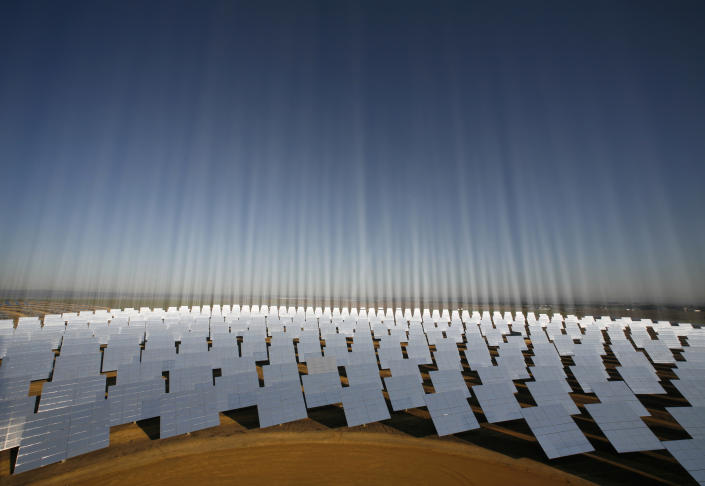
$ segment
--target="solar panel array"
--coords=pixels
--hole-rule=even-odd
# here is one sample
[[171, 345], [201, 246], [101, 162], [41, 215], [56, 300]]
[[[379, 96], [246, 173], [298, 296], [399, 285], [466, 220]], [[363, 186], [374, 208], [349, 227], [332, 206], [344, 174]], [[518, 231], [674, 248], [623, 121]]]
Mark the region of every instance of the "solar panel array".
[[[525, 420], [549, 459], [594, 450], [571, 416], [591, 417], [618, 453], [666, 448], [697, 479], [702, 480], [705, 428], [705, 330], [690, 325], [622, 319], [515, 313], [422, 310], [217, 305], [156, 309], [121, 309], [53, 315], [0, 322], [0, 444], [4, 449], [19, 447], [15, 467], [17, 473], [108, 446], [110, 426], [159, 417], [161, 439], [219, 425], [219, 412], [256, 406], [261, 428], [307, 418], [307, 409], [326, 406], [341, 407], [349, 427], [390, 419], [392, 412], [425, 407], [439, 435], [459, 434], [481, 427], [469, 400], [475, 400], [488, 423]], [[689, 405], [666, 409], [692, 439], [661, 442], [641, 417], [651, 415], [638, 396], [667, 393], [655, 365], [671, 367], [678, 379], [669, 380]], [[516, 397], [517, 383], [527, 390], [536, 405], [522, 409]], [[572, 393], [594, 394], [599, 402], [577, 407]], [[31, 382], [44, 381], [38, 397], [28, 396]], [[116, 373], [115, 384], [105, 382], [110, 373]], [[608, 358], [617, 364], [608, 370]]]

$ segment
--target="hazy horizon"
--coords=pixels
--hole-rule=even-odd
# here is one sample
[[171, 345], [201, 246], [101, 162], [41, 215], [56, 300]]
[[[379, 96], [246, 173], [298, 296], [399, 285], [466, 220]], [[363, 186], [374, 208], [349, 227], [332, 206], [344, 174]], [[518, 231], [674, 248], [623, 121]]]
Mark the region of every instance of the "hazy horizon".
[[262, 2], [70, 2], [4, 2], [0, 7], [0, 155], [4, 185], [0, 195], [0, 294], [29, 292], [191, 296], [228, 295], [330, 299], [548, 303], [625, 303], [691, 305], [705, 304], [705, 62], [705, 6], [702, 2], [476, 3], [470, 2]]

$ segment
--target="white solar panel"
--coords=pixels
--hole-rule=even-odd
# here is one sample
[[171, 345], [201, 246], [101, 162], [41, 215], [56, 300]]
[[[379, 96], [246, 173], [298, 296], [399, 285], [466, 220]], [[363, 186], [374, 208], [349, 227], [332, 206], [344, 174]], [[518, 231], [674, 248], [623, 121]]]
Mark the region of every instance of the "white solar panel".
[[687, 440], [664, 441], [662, 444], [690, 475], [700, 484], [705, 484], [705, 439], [689, 439]]
[[398, 343], [393, 347], [389, 347], [379, 348], [378, 353], [379, 361], [381, 368], [386, 369], [390, 367], [389, 363], [393, 361], [402, 360], [403, 358], [402, 351], [400, 346]]
[[602, 365], [597, 366], [580, 365], [570, 367], [571, 372], [582, 389], [586, 393], [592, 393], [591, 383], [604, 383], [608, 381], [609, 375]]
[[594, 449], [575, 423], [572, 418], [561, 404], [552, 404], [526, 408], [522, 408], [522, 414], [545, 453], [549, 459], [594, 451]]
[[309, 375], [322, 373], [333, 372], [338, 373], [338, 369], [337, 360], [333, 357], [327, 356], [329, 357], [309, 358], [306, 363], [307, 369]]
[[224, 375], [233, 374], [243, 372], [256, 372], [256, 364], [253, 357], [236, 357], [220, 359], [219, 364], [221, 368], [221, 374]]
[[436, 364], [437, 370], [453, 370], [462, 371], [462, 366], [456, 349], [455, 353], [444, 351], [437, 351], [433, 353], [433, 357]]
[[241, 348], [241, 357], [251, 357], [258, 361], [265, 361], [268, 359], [267, 346], [264, 336], [245, 335]]
[[512, 377], [509, 371], [506, 367], [494, 366], [489, 367], [485, 367], [477, 369], [478, 374], [482, 383], [482, 384], [501, 383], [512, 383]]
[[596, 394], [600, 401], [604, 403], [617, 402], [624, 402], [636, 412], [638, 416], [649, 416], [650, 414], [624, 382], [618, 381], [609, 381], [604, 383], [594, 383], [590, 384], [592, 391]]
[[416, 376], [410, 374], [408, 375], [401, 375], [383, 378], [392, 407], [393, 411], [405, 410], [405, 409], [421, 407], [425, 405], [423, 386]]
[[306, 404], [301, 389], [301, 385], [298, 381], [284, 381], [260, 389], [257, 396], [257, 404], [260, 426], [262, 428], [302, 419], [307, 418]]
[[408, 359], [403, 359], [389, 362], [389, 368], [392, 376], [396, 377], [409, 375], [414, 376], [417, 381], [421, 383], [423, 380], [418, 366], [416, 362], [412, 360]]
[[472, 396], [462, 374], [458, 371], [452, 370], [440, 370], [438, 371], [434, 371], [428, 372], [432, 381], [435, 392], [440, 393], [448, 391], [457, 390], [462, 392], [463, 396], [468, 397]]
[[376, 363], [365, 363], [353, 364], [345, 366], [347, 380], [350, 386], [369, 384], [376, 385], [380, 390], [383, 388], [381, 379], [379, 373], [379, 369]]
[[43, 385], [38, 412], [45, 412], [94, 402], [105, 399], [106, 380], [105, 376], [96, 376], [92, 377], [82, 377], [78, 379], [61, 381], [54, 380]]
[[688, 433], [693, 439], [705, 439], [705, 407], [666, 407], [666, 409], [674, 418]]
[[104, 372], [117, 370], [120, 364], [133, 362], [135, 359], [139, 360], [140, 354], [140, 348], [136, 345], [117, 345], [111, 344], [103, 351], [102, 370]]
[[327, 372], [305, 375], [301, 377], [303, 384], [306, 404], [307, 408], [311, 408], [339, 403], [342, 401], [342, 386], [339, 374], [337, 370]]
[[542, 381], [540, 382], [527, 382], [526, 385], [538, 406], [546, 405], [559, 404], [563, 406], [566, 412], [571, 415], [576, 414], [581, 414], [569, 393], [566, 392], [561, 382], [551, 381]]
[[220, 376], [215, 378], [215, 383], [217, 406], [218, 411], [224, 411], [237, 409], [256, 405], [260, 387], [259, 380], [256, 370], [249, 370]]
[[348, 427], [356, 426], [378, 421], [389, 419], [390, 415], [381, 390], [375, 385], [366, 383], [361, 385], [356, 385], [344, 388], [342, 392], [342, 401], [345, 415]]
[[269, 364], [296, 363], [296, 357], [294, 348], [292, 343], [287, 345], [278, 345], [269, 347]]
[[220, 425], [214, 386], [207, 384], [201, 384], [194, 389], [171, 392], [163, 395], [160, 400], [160, 438], [166, 438]]
[[522, 418], [521, 407], [514, 395], [516, 388], [512, 382], [499, 382], [494, 383], [479, 385], [472, 388], [475, 394], [488, 422], [494, 423]]
[[535, 381], [553, 381], [559, 384], [564, 391], [569, 393], [573, 390], [570, 385], [566, 380], [566, 376], [562, 367], [552, 366], [535, 366], [529, 368]]
[[420, 365], [432, 364], [433, 363], [430, 350], [427, 345], [411, 345], [411, 344], [406, 347], [406, 350], [408, 359], [413, 360]]
[[430, 414], [438, 435], [443, 436], [479, 428], [479, 424], [468, 403], [465, 394], [459, 390], [451, 390], [443, 392], [430, 394], [426, 394], [424, 398], [427, 407]]
[[162, 377], [162, 367], [160, 362], [144, 362], [134, 361], [131, 363], [120, 364], [118, 367], [117, 376], [117, 384], [124, 384], [151, 380], [152, 379]]
[[299, 362], [306, 362], [308, 358], [312, 357], [314, 358], [318, 358], [322, 356], [320, 341], [319, 342], [318, 336], [315, 336], [315, 341], [298, 342], [297, 346], [297, 350]]
[[340, 346], [326, 346], [324, 349], [324, 356], [328, 358], [335, 358], [336, 360], [337, 366], [344, 366], [349, 364], [349, 355], [351, 354], [346, 347]]
[[661, 443], [632, 408], [625, 403], [615, 402], [604, 403], [586, 404], [585, 407], [606, 437], [619, 453], [663, 449]]
[[213, 375], [211, 367], [207, 366], [199, 366], [191, 368], [175, 368], [169, 371], [168, 387], [169, 393], [175, 393], [195, 390], [197, 384], [213, 384]]
[[642, 366], [624, 366], [620, 367], [616, 367], [616, 369], [634, 394], [665, 394], [666, 392], [658, 381], [658, 379], [651, 370]]
[[107, 447], [109, 443], [109, 427], [106, 400], [67, 408], [34, 414], [28, 417], [22, 432], [22, 437], [14, 472], [18, 473], [33, 469], [91, 451]]
[[38, 468], [45, 465], [65, 460], [67, 456], [66, 448], [68, 437], [67, 431], [70, 423], [68, 415], [62, 411], [55, 411], [35, 414], [29, 417], [24, 427], [14, 470], [15, 474]]
[[34, 413], [36, 398], [27, 396], [25, 391], [25, 396], [8, 399], [0, 400], [0, 451], [12, 448], [19, 447], [24, 425], [28, 417]]
[[33, 379], [29, 376], [16, 376], [18, 377], [0, 378], [0, 400], [10, 400], [10, 399], [26, 397], [29, 391], [30, 381]]
[[280, 364], [262, 365], [262, 370], [265, 387], [284, 382], [293, 382], [300, 386], [300, 381], [298, 367], [297, 363], [284, 363]]
[[160, 412], [160, 400], [165, 392], [165, 381], [159, 377], [143, 381], [116, 385], [108, 388], [109, 421], [111, 426], [137, 421], [158, 416]]
[[472, 345], [468, 342], [468, 348], [464, 352], [467, 361], [471, 369], [475, 369], [483, 367], [493, 366], [491, 356], [487, 347], [484, 342], [484, 343]]
[[0, 366], [0, 380], [21, 377], [28, 377], [32, 380], [48, 379], [51, 374], [54, 363], [54, 353], [49, 349], [37, 352], [9, 352], [2, 361], [2, 366]]

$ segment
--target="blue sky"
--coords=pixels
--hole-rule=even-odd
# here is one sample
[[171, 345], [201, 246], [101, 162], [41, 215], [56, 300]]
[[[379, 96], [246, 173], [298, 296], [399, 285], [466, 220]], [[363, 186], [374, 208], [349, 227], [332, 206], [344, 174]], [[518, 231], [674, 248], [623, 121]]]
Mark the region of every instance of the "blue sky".
[[701, 2], [337, 2], [3, 2], [0, 8], [0, 161], [4, 183], [0, 192], [0, 289], [255, 296], [460, 299], [470, 302], [622, 302], [699, 304], [705, 302], [705, 156], [705, 8]]

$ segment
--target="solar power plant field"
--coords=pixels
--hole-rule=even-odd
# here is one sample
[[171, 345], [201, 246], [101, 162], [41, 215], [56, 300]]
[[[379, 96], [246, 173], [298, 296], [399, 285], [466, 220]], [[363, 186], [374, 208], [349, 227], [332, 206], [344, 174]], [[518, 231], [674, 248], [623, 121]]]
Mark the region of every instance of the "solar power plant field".
[[0, 481], [9, 484], [59, 484], [192, 481], [260, 483], [264, 473], [271, 482], [338, 484], [401, 482], [445, 484], [622, 484], [705, 484], [705, 329], [690, 324], [644, 319], [496, 311], [215, 305], [190, 307], [101, 309], [36, 302], [27, 304], [19, 311], [6, 303], [0, 310], [8, 319], [0, 320]]

